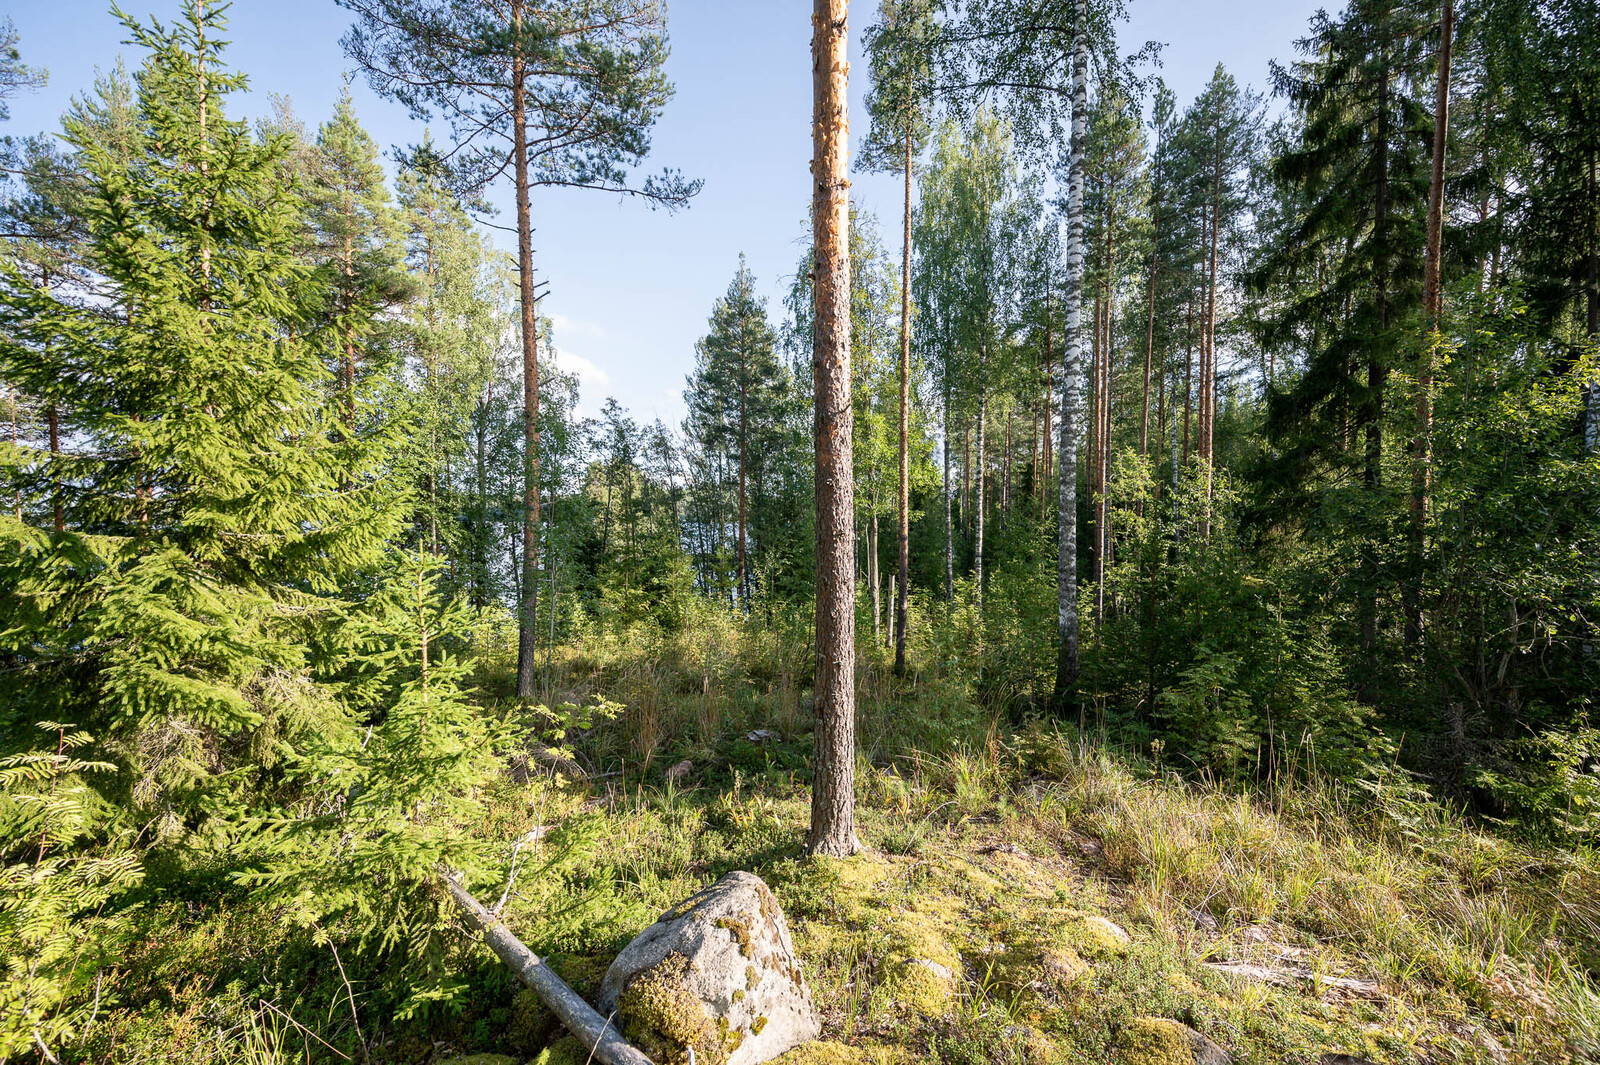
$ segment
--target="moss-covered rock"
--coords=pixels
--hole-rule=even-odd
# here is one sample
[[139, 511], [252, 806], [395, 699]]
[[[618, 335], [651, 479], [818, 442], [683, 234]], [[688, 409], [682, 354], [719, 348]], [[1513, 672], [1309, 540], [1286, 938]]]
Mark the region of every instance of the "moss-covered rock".
[[636, 975], [617, 999], [617, 1021], [625, 1037], [659, 1065], [687, 1065], [692, 1048], [698, 1065], [724, 1065], [728, 1053], [716, 1028], [697, 995], [687, 985], [688, 960], [681, 955], [671, 954], [658, 964]]
[[1069, 984], [1087, 975], [1091, 970], [1090, 965], [1081, 958], [1076, 951], [1070, 948], [1043, 950], [1037, 961], [1038, 970], [1046, 981], [1059, 987]]
[[778, 901], [760, 878], [746, 872], [735, 872], [695, 895], [688, 904], [672, 908], [636, 938], [613, 961], [602, 983], [598, 1004], [603, 1014], [615, 1009], [623, 1032], [660, 1065], [684, 1061], [691, 1047], [699, 1065], [754, 1065], [818, 1035], [821, 1027]]
[[1061, 932], [1063, 939], [1080, 954], [1088, 958], [1125, 954], [1131, 939], [1128, 933], [1120, 926], [1101, 915], [1076, 911], [1067, 911], [1058, 915], [1063, 921]]
[[1141, 1017], [1130, 1022], [1118, 1033], [1116, 1062], [1120, 1065], [1232, 1065], [1231, 1057], [1207, 1037], [1179, 1022], [1165, 1018]]
[[904, 1059], [894, 1048], [849, 1046], [831, 1041], [817, 1041], [803, 1044], [774, 1059], [772, 1065], [896, 1065]]
[[955, 972], [932, 959], [914, 958], [896, 964], [891, 974], [892, 995], [896, 1005], [912, 1012], [936, 1017], [946, 1012], [956, 990]]

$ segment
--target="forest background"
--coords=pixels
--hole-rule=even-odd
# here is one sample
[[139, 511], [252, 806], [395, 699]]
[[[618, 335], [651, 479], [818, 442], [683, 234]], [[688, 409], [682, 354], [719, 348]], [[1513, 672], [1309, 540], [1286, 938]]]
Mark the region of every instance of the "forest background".
[[[1118, 35], [1120, 4], [885, 2], [867, 38], [859, 165], [906, 183], [906, 201], [851, 215], [849, 246], [858, 739], [868, 769], [927, 753], [997, 749], [1048, 733], [1104, 746], [1155, 777], [1244, 794], [1323, 787], [1381, 818], [1456, 817], [1581, 865], [1600, 831], [1600, 733], [1591, 719], [1600, 582], [1600, 13], [1582, 0], [1433, 6], [1368, 0], [1310, 18], [1304, 39], [1257, 93], [1219, 65], [1191, 100], [1175, 97], [1143, 44]], [[655, 784], [686, 759], [741, 780], [740, 758], [802, 777], [811, 761], [816, 551], [810, 247], [802, 241], [771, 300], [742, 259], [707, 312], [677, 423], [638, 419], [613, 400], [588, 410], [559, 360], [528, 377], [528, 354], [560, 343], [555, 317], [532, 313], [530, 254], [510, 263], [484, 229], [484, 195], [503, 195], [507, 156], [444, 126], [385, 165], [348, 92], [327, 115], [240, 115], [221, 9], [193, 0], [162, 21], [124, 18], [130, 60], [78, 88], [55, 133], [8, 139], [0, 371], [6, 390], [0, 557], [8, 956], [3, 1054], [82, 1052], [111, 956], [147, 910], [201, 872], [311, 937], [396, 966], [381, 994], [402, 1019], [461, 1000], [446, 963], [451, 929], [420, 884], [446, 865], [483, 884], [503, 879], [502, 854], [463, 831], [509, 757], [553, 750], [587, 774]], [[693, 214], [697, 172], [638, 177], [669, 99], [662, 9], [616, 0], [617, 30], [553, 55], [549, 90], [594, 102], [600, 118], [534, 160], [532, 184], [592, 187]], [[379, 0], [349, 0], [351, 61], [413, 111], [446, 106], [395, 75], [420, 54], [375, 28]], [[12, 29], [0, 78], [12, 102], [43, 79]], [[1593, 928], [1551, 955], [1592, 974]], [[483, 25], [485, 41], [534, 49], [515, 29]], [[747, 749], [757, 725], [783, 741], [761, 755]], [[1454, 40], [1454, 77], [1440, 77], [1443, 39]]]

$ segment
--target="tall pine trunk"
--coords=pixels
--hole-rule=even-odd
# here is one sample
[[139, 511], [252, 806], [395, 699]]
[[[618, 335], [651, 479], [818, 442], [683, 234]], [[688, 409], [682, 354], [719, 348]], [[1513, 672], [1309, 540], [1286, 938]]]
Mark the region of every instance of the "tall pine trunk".
[[857, 850], [854, 822], [855, 693], [854, 688], [854, 588], [852, 558], [853, 470], [851, 387], [851, 341], [848, 177], [847, 0], [813, 0], [814, 153], [812, 158], [814, 243], [814, 343], [813, 350], [816, 519], [815, 699], [816, 723], [811, 826], [807, 843], [812, 854], [844, 856]]
[[741, 348], [740, 357], [739, 406], [738, 507], [737, 584], [741, 610], [749, 614], [749, 580], [747, 562], [747, 428], [748, 376], [745, 362], [745, 354]]
[[540, 521], [540, 464], [538, 339], [529, 196], [530, 180], [528, 167], [525, 92], [525, 62], [520, 47], [522, 4], [514, 1], [511, 7], [513, 36], [518, 42], [512, 61], [512, 95], [513, 143], [523, 367], [524, 412], [523, 515], [517, 687], [518, 698], [533, 698], [537, 665], [537, 610]]
[[1088, 0], [1078, 0], [1075, 9], [1076, 22], [1072, 61], [1072, 130], [1069, 159], [1066, 324], [1062, 390], [1062, 405], [1058, 454], [1059, 470], [1057, 587], [1058, 609], [1058, 655], [1052, 702], [1059, 712], [1070, 708], [1075, 701], [1079, 669], [1079, 621], [1077, 607], [1077, 445], [1081, 430], [1082, 331], [1084, 154], [1087, 130]]

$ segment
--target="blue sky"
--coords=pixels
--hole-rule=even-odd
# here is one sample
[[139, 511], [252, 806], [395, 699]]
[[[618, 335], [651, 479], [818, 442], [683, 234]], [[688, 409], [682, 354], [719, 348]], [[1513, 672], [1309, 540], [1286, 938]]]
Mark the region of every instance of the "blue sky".
[[[533, 203], [538, 267], [552, 285], [543, 309], [555, 319], [559, 363], [580, 375], [583, 410], [593, 413], [612, 394], [643, 421], [660, 417], [675, 426], [682, 417], [681, 391], [713, 300], [724, 291], [744, 251], [776, 321], [799, 254], [809, 188], [810, 122], [809, 2], [805, 0], [671, 0], [669, 20], [673, 50], [667, 69], [678, 91], [655, 132], [651, 169], [669, 165], [706, 181], [690, 209], [671, 216], [606, 194], [566, 190], [538, 190]], [[1240, 81], [1264, 88], [1270, 58], [1288, 59], [1318, 4], [1309, 0], [1130, 0], [1130, 20], [1119, 27], [1123, 52], [1152, 39], [1165, 43], [1162, 73], [1182, 105], [1194, 96], [1221, 60]], [[289, 95], [299, 116], [313, 127], [330, 113], [349, 65], [338, 44], [350, 15], [331, 0], [234, 0], [228, 60], [251, 77], [251, 92], [234, 106], [250, 117], [266, 113], [268, 92]], [[67, 102], [125, 50], [131, 67], [139, 58], [120, 43], [125, 34], [101, 0], [15, 0], [0, 7], [16, 23], [25, 62], [49, 68], [48, 88], [13, 101], [10, 134], [54, 130]], [[400, 107], [376, 98], [358, 78], [354, 90], [360, 117], [382, 146], [413, 143], [423, 132]], [[901, 188], [892, 176], [855, 174], [853, 194], [858, 205], [876, 214], [896, 247]], [[866, 132], [860, 103], [867, 75], [857, 47], [852, 53], [853, 140]], [[121, 0], [130, 13], [168, 19], [177, 11], [177, 0]], [[877, 11], [874, 0], [856, 0], [850, 13], [856, 37]], [[509, 250], [510, 234], [496, 233]]]

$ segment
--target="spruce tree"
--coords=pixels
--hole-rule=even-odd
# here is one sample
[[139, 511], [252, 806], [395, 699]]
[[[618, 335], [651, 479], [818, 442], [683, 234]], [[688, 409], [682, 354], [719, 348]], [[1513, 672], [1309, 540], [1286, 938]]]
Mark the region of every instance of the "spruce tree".
[[1381, 593], [1377, 556], [1384, 473], [1384, 431], [1389, 374], [1400, 365], [1404, 331], [1420, 311], [1427, 189], [1433, 122], [1425, 104], [1427, 64], [1416, 14], [1397, 0], [1354, 0], [1339, 17], [1315, 16], [1310, 37], [1298, 44], [1307, 57], [1292, 70], [1276, 70], [1278, 87], [1301, 122], [1296, 142], [1286, 145], [1272, 163], [1274, 178], [1295, 188], [1302, 211], [1281, 245], [1271, 249], [1253, 266], [1256, 289], [1305, 277], [1321, 265], [1318, 285], [1300, 285], [1265, 325], [1262, 339], [1270, 345], [1312, 322], [1326, 326], [1291, 387], [1271, 395], [1266, 430], [1275, 451], [1259, 475], [1274, 506], [1304, 512], [1329, 482], [1354, 471], [1366, 493], [1367, 524], [1349, 597], [1356, 602], [1357, 626], [1367, 680], [1362, 695], [1375, 699], [1374, 670]]
[[[731, 519], [735, 533], [733, 549], [734, 572], [730, 588], [739, 607], [746, 612], [750, 611], [753, 556], [768, 546], [767, 534], [781, 518], [771, 512], [767, 471], [780, 443], [785, 408], [791, 401], [791, 381], [776, 353], [776, 336], [768, 320], [764, 300], [755, 294], [754, 279], [741, 256], [739, 267], [724, 296], [716, 301], [708, 323], [710, 331], [696, 344], [697, 364], [684, 395], [690, 410], [684, 426], [686, 435], [705, 452], [714, 452], [722, 459], [718, 464], [730, 477], [714, 488], [722, 498], [733, 500], [732, 508], [717, 507], [719, 520]], [[761, 531], [752, 548], [750, 535], [752, 523]]]
[[[94, 285], [91, 296], [51, 289], [16, 263], [0, 266], [0, 374], [42, 395], [66, 374], [80, 449], [72, 464], [74, 503], [65, 531], [55, 531], [46, 515], [0, 516], [0, 641], [12, 688], [7, 744], [27, 743], [15, 730], [47, 719], [92, 732], [131, 784], [130, 809], [154, 821], [156, 839], [183, 834], [217, 774], [262, 753], [254, 735], [291, 737], [327, 707], [305, 683], [311, 630], [348, 574], [373, 561], [398, 522], [376, 448], [333, 447], [323, 364], [332, 339], [315, 328], [312, 280], [295, 258], [299, 202], [282, 178], [283, 142], [258, 143], [224, 106], [245, 80], [222, 66], [224, 17], [210, 0], [189, 0], [175, 25], [124, 23], [148, 57], [137, 77], [137, 148], [125, 152], [80, 114], [68, 116], [65, 135], [85, 173], [83, 263]], [[11, 456], [8, 479], [29, 455]]]

